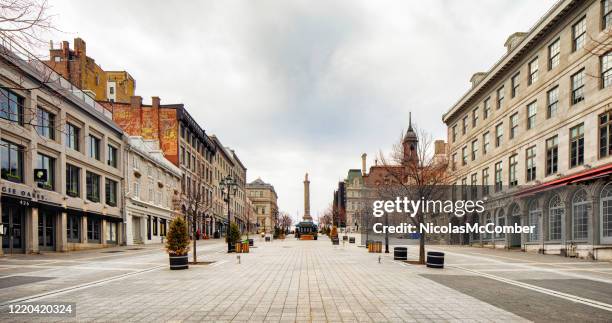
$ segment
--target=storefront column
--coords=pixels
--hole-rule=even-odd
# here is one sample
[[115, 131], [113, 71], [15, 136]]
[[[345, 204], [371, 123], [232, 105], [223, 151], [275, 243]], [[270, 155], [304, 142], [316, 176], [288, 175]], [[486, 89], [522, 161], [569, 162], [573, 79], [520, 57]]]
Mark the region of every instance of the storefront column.
[[39, 253], [38, 228], [38, 208], [34, 207], [30, 209], [30, 216], [26, 216], [26, 247], [26, 253]]
[[57, 215], [56, 228], [56, 251], [63, 252], [67, 251], [67, 212], [62, 212]]
[[80, 230], [81, 238], [80, 236], [81, 243], [85, 244], [88, 242], [87, 235], [87, 216], [85, 215], [84, 214], [81, 218], [81, 232]]

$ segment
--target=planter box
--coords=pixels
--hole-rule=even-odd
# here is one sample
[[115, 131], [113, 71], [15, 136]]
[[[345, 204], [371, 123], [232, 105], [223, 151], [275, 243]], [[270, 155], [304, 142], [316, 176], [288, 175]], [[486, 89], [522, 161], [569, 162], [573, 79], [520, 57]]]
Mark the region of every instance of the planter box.
[[188, 269], [188, 255], [169, 255], [170, 269], [173, 270], [179, 270]]

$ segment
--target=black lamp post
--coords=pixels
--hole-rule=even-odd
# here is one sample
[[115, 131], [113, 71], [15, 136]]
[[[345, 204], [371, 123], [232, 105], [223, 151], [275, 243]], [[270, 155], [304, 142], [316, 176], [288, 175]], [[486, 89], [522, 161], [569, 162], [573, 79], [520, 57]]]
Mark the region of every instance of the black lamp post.
[[226, 237], [228, 245], [228, 253], [230, 253], [232, 249], [231, 247], [230, 234], [231, 219], [230, 208], [230, 196], [236, 194], [237, 188], [237, 184], [233, 178], [229, 175], [221, 179], [219, 186], [223, 196], [225, 196], [223, 200], [227, 202], [228, 211], [227, 212], [228, 221], [226, 231]]

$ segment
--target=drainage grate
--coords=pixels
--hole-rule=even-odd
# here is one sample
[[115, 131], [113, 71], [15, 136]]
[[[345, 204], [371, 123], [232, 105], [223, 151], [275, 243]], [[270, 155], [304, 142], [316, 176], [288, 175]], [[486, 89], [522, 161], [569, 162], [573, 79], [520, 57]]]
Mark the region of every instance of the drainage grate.
[[28, 276], [12, 276], [10, 277], [0, 278], [0, 289], [2, 289], [22, 285], [39, 282], [52, 279], [55, 277], [50, 277]]

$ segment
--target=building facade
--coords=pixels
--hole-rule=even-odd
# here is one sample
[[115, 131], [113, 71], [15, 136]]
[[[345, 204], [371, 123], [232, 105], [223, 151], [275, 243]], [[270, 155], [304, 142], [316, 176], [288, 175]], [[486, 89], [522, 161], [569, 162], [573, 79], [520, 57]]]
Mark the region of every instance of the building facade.
[[[201, 235], [212, 230], [206, 228], [207, 223], [214, 225], [213, 210], [213, 194], [216, 187], [213, 181], [213, 161], [216, 151], [216, 145], [206, 133], [187, 111], [183, 104], [174, 104], [162, 105], [159, 97], [153, 97], [150, 105], [143, 104], [140, 96], [132, 96], [129, 103], [115, 102], [100, 102], [108, 111], [112, 111], [114, 121], [128, 134], [132, 136], [140, 136], [144, 139], [158, 141], [165, 158], [182, 170], [181, 189], [181, 214], [195, 217], [196, 221], [190, 220], [190, 224], [195, 222], [196, 232]], [[187, 211], [197, 208], [194, 213]], [[190, 227], [190, 233], [194, 232]]]
[[1, 202], [2, 224], [6, 233], [2, 237], [4, 253], [36, 253], [42, 251], [64, 251], [117, 245], [122, 242], [122, 187], [124, 152], [123, 133], [105, 110], [77, 88], [51, 70], [42, 62], [32, 58], [22, 59], [6, 48], [2, 48], [0, 56], [0, 116]]
[[258, 228], [258, 232], [262, 232], [268, 234], [273, 232], [278, 220], [278, 207], [277, 203], [278, 197], [273, 185], [265, 182], [260, 178], [258, 178], [252, 182], [247, 184], [246, 189], [248, 198], [250, 199], [254, 207], [257, 219], [256, 227]]
[[176, 215], [180, 214], [180, 209], [176, 209], [175, 200], [180, 199], [182, 170], [166, 159], [156, 140], [146, 140], [139, 136], [129, 136], [126, 141], [125, 152], [126, 159], [124, 179], [125, 197], [125, 229], [127, 245], [155, 243], [161, 243], [166, 234], [169, 223]]
[[44, 62], [66, 79], [89, 95], [94, 99], [100, 101], [123, 102], [130, 102], [130, 97], [134, 95], [136, 84], [134, 79], [127, 71], [106, 71], [91, 58], [87, 54], [85, 41], [80, 38], [75, 38], [73, 44], [75, 49], [70, 49], [69, 42], [64, 40], [57, 49], [51, 42], [49, 53], [50, 59]]
[[238, 157], [234, 150], [223, 145], [217, 136], [212, 135], [211, 138], [215, 144], [218, 152], [213, 161], [214, 176], [213, 177], [215, 190], [213, 196], [213, 211], [215, 222], [213, 228], [223, 236], [226, 231], [228, 206], [224, 195], [219, 188], [220, 181], [228, 176], [232, 177], [236, 183], [236, 190], [235, 195], [231, 195], [229, 208], [232, 222], [236, 222], [242, 232], [247, 230], [249, 219], [247, 216], [246, 175], [247, 170]]
[[524, 250], [601, 259], [612, 259], [612, 209], [608, 206], [612, 198], [611, 172], [612, 168], [612, 132], [610, 108], [612, 100], [612, 47], [609, 42], [612, 20], [610, 1], [566, 1], [559, 2], [526, 33], [515, 33], [506, 40], [507, 53], [487, 72], [473, 74], [471, 89], [442, 117], [448, 128], [450, 183], [464, 187], [481, 187], [470, 194], [479, 198], [487, 195], [487, 211], [463, 220], [484, 223], [533, 225], [536, 229], [532, 234], [509, 234], [473, 235], [461, 241], [501, 248], [520, 248]]

